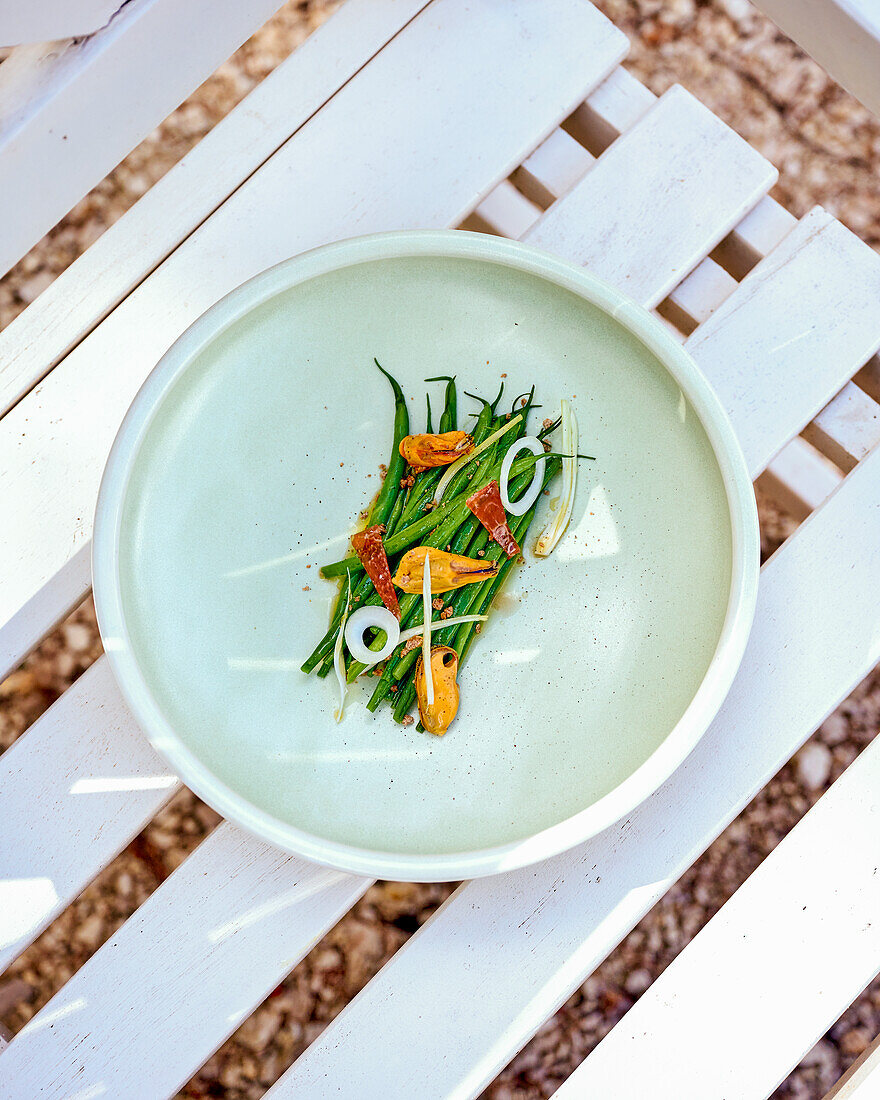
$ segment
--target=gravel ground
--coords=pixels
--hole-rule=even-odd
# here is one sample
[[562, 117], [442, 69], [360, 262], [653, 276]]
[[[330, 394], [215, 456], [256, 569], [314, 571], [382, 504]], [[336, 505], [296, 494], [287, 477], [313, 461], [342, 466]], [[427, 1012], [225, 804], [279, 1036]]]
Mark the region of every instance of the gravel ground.
[[[599, 6], [632, 37], [631, 69], [657, 92], [682, 82], [780, 167], [776, 196], [798, 215], [819, 201], [877, 248], [880, 244], [880, 125], [742, 0], [599, 0]], [[880, 725], [880, 677], [875, 673], [829, 718], [791, 764], [787, 765], [485, 1092], [493, 1100], [532, 1100], [550, 1095], [873, 737]], [[323, 940], [180, 1093], [184, 1097], [257, 1098], [448, 895], [453, 886], [380, 883]], [[136, 150], [0, 283], [0, 327], [4, 326], [319, 23], [335, 5], [291, 2]], [[0, 1022], [13, 1033], [20, 1028], [217, 824], [217, 814], [183, 791], [0, 979]], [[18, 737], [101, 652], [90, 602], [85, 604], [0, 686], [0, 751]], [[774, 1095], [785, 1100], [818, 1099], [880, 1030], [880, 982], [873, 982]], [[759, 501], [765, 555], [777, 547], [795, 525], [763, 497]]]

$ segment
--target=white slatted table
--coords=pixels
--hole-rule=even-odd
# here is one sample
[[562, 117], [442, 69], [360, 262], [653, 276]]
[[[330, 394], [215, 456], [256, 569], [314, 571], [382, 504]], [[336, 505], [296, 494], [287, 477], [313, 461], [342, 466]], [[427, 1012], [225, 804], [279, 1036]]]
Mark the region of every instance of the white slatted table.
[[[753, 475], [809, 519], [764, 567], [754, 633], [730, 696], [698, 749], [653, 798], [605, 835], [539, 866], [462, 886], [271, 1089], [272, 1097], [474, 1097], [880, 659], [880, 589], [875, 581], [880, 529], [880, 258], [818, 207], [798, 222], [768, 197], [775, 170], [680, 87], [658, 99], [620, 68], [627, 41], [584, 0], [352, 0], [256, 90], [0, 336], [0, 676], [11, 669], [88, 592], [91, 522], [99, 476], [121, 416], [156, 359], [204, 308], [258, 270], [318, 243], [383, 228], [466, 225], [523, 239], [588, 266], [661, 315], [712, 380], [738, 429]], [[568, 1081], [563, 1096], [765, 1097], [880, 967], [880, 773], [876, 748], [867, 751]], [[0, 1053], [0, 1098], [171, 1096], [370, 884], [281, 854], [224, 822]], [[180, 785], [137, 730], [102, 659], [0, 758], [0, 959], [7, 966], [171, 798]], [[59, 176], [0, 256], [7, 268], [168, 106], [155, 95], [109, 153], [83, 140], [74, 177]], [[57, 156], [37, 121], [41, 109], [67, 118], [61, 81], [12, 128], [0, 102], [0, 198], [26, 193], [40, 159]], [[130, 0], [112, 43], [99, 38], [69, 79], [82, 96], [107, 76], [106, 53], [149, 41], [149, 20], [175, 19], [164, 0]], [[177, 76], [177, 100], [275, 6], [254, 1], [219, 19]], [[22, 97], [39, 82], [26, 51], [6, 78]], [[764, 1006], [743, 1005], [742, 975], [774, 987]], [[870, 1059], [839, 1095], [870, 1095]], [[792, 993], [785, 1027], [769, 1026], [783, 986]], [[681, 1039], [697, 1030], [710, 1057], [692, 1060]], [[804, 985], [804, 957], [819, 957], [822, 982]], [[723, 1056], [731, 1043], [755, 1053], [747, 1061]]]

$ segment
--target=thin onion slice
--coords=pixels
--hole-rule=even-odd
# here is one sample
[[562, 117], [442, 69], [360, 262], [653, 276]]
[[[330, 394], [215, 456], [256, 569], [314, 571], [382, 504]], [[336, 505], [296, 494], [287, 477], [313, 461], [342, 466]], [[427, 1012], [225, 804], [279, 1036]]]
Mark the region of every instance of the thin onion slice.
[[426, 685], [426, 699], [429, 706], [434, 704], [434, 689], [431, 665], [431, 631], [430, 627], [432, 616], [431, 589], [431, 577], [429, 555], [429, 551], [426, 547], [423, 582], [423, 631], [422, 656]]
[[[534, 553], [538, 556], [546, 556], [550, 554], [564, 534], [571, 517], [575, 496], [577, 473], [577, 457], [563, 457], [562, 488], [559, 507], [554, 518], [541, 534], [536, 542]], [[576, 416], [568, 401], [561, 400], [561, 451], [567, 456], [576, 456], [578, 445], [578, 426]]]
[[[385, 606], [370, 605], [358, 609], [349, 617], [345, 630], [345, 643], [355, 660], [363, 664], [376, 664], [387, 658], [399, 643], [400, 631], [399, 621]], [[364, 634], [368, 628], [378, 628], [387, 634], [386, 644], [378, 652], [368, 648], [364, 641]]]
[[[509, 514], [516, 516], [524, 515], [535, 502], [541, 491], [546, 463], [544, 448], [540, 440], [533, 436], [524, 436], [514, 442], [506, 452], [500, 472], [499, 483], [502, 505]], [[538, 459], [534, 466], [532, 481], [522, 495], [515, 501], [510, 500], [508, 492], [508, 481], [511, 467], [514, 459], [522, 450], [527, 450]]]
[[342, 654], [344, 633], [348, 616], [351, 592], [351, 577], [348, 573], [348, 589], [346, 599], [346, 606], [337, 636], [334, 648], [334, 668], [340, 689], [340, 704], [334, 715], [337, 723], [341, 722], [343, 716], [347, 687], [344, 663]]
[[457, 472], [519, 423], [522, 419], [522, 414], [518, 414], [506, 424], [488, 437], [470, 452], [463, 456], [447, 467], [437, 486], [434, 498], [435, 506], [441, 501], [444, 491]]
[[[453, 616], [448, 619], [432, 621], [430, 628], [432, 633], [447, 627], [454, 627], [465, 623], [476, 622], [484, 622], [488, 620], [488, 615], [480, 615], [469, 614], [460, 616]], [[425, 628], [421, 625], [401, 631], [398, 641], [398, 645], [404, 644], [412, 638], [423, 635]], [[360, 675], [367, 675], [379, 662], [374, 660], [375, 654], [370, 650], [372, 664], [365, 667]]]

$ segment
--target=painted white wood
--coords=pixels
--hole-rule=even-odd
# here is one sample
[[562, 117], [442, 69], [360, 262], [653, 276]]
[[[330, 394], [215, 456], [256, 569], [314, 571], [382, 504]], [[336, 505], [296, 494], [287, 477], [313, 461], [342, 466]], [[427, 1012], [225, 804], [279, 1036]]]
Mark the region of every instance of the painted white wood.
[[[849, 475], [827, 504], [794, 534], [763, 568], [756, 617], [744, 661], [721, 711], [693, 753], [659, 791], [625, 820], [581, 847], [535, 866], [466, 884], [417, 932], [269, 1092], [273, 1100], [303, 1096], [410, 1098], [429, 1081], [432, 1094], [455, 1100], [476, 1096], [521, 1046], [721, 832], [880, 657], [880, 587], [875, 583], [877, 546], [880, 539], [880, 452], [874, 452]], [[425, 974], [443, 974], [426, 997]]]
[[0, 972], [60, 913], [179, 789], [179, 781], [152, 749], [135, 724], [117, 690], [105, 658], [93, 665], [0, 759]]
[[[36, 646], [54, 625], [78, 605], [91, 586], [91, 543], [82, 538], [79, 526], [75, 532], [70, 555], [63, 565], [31, 599], [12, 614], [6, 625], [0, 628], [0, 680], [19, 663], [24, 655]], [[0, 488], [4, 484], [3, 471], [0, 469]]]
[[[612, 1096], [619, 1100], [709, 1100], [768, 1096], [880, 970], [880, 796], [880, 741], [871, 744], [672, 963], [555, 1094], [559, 1100]], [[869, 503], [876, 513], [880, 496]]]
[[799, 436], [793, 439], [775, 456], [757, 479], [756, 484], [764, 490], [798, 521], [802, 521], [812, 512], [820, 507], [841, 482], [842, 478], [840, 471], [810, 444]]
[[[857, 368], [880, 347], [880, 256], [818, 206], [761, 262], [686, 343], [709, 378], [732, 417], [754, 478], [764, 469], [783, 441], [797, 434], [846, 383]], [[764, 376], [774, 379], [770, 391], [759, 383]]]
[[756, 5], [805, 50], [837, 81], [876, 114], [880, 115], [880, 7], [875, 0], [755, 0]]
[[781, 243], [784, 238], [798, 223], [795, 217], [772, 198], [765, 196], [734, 229], [712, 254], [737, 280], [741, 279], [765, 256]]
[[831, 1090], [825, 1095], [824, 1100], [880, 1100], [880, 1035], [870, 1047], [856, 1061]]
[[[24, 43], [42, 43], [60, 39], [89, 35], [100, 29], [108, 23], [122, 5], [123, 0], [40, 0], [28, 3], [21, 0], [0, 0], [0, 46], [14, 46]], [[131, 4], [139, 0], [129, 0]]]
[[711, 258], [706, 258], [676, 287], [671, 291], [664, 305], [678, 323], [689, 333], [699, 324], [703, 323], [737, 288], [737, 282], [727, 271]]
[[7, 212], [0, 241], [0, 274], [24, 255], [57, 221], [280, 6], [279, 0], [245, 0], [219, 5], [213, 0], [135, 0], [121, 7], [109, 26], [82, 40], [59, 43], [39, 54], [38, 65], [29, 51], [27, 66], [20, 67], [11, 56], [0, 67], [0, 210]]
[[204, 220], [415, 15], [429, 0], [348, 0], [329, 21], [312, 34], [293, 55], [277, 67], [180, 162], [45, 290], [29, 308], [0, 332], [0, 416], [49, 371]]
[[876, 401], [880, 404], [880, 355], [874, 355], [855, 377], [856, 382]]
[[[53, 622], [40, 617], [40, 593], [62, 575], [69, 560], [88, 543], [100, 474], [120, 420], [146, 374], [179, 333], [220, 296], [267, 266], [327, 240], [383, 229], [458, 224], [620, 60], [627, 39], [590, 5], [577, 0], [553, 0], [539, 8], [525, 0], [500, 6], [493, 0], [435, 0], [350, 81], [0, 422], [0, 492], [9, 521], [0, 530], [0, 653], [21, 656], [30, 641]], [[29, 625], [24, 635], [8, 625], [14, 615]], [[64, 596], [67, 606], [85, 591], [72, 588]], [[485, 65], [486, 50], [496, 59], [491, 68]]]
[[564, 130], [556, 129], [523, 163], [513, 174], [511, 178], [515, 185], [525, 196], [542, 209], [546, 209], [553, 202], [568, 191], [583, 177], [596, 160], [584, 147]]
[[[777, 172], [770, 164], [686, 91], [676, 85], [655, 103], [633, 128], [614, 142], [575, 188], [551, 207], [523, 239], [557, 253], [617, 285], [642, 304], [654, 307], [729, 231], [775, 182]], [[642, 262], [637, 268], [630, 260], [636, 241], [642, 248]]]
[[256, 840], [224, 822], [14, 1038], [0, 1060], [0, 1095], [5, 1099], [36, 1097], [59, 1100], [100, 1096], [144, 1100], [173, 1095], [196, 1069], [365, 891], [370, 881], [300, 861]]
[[851, 381], [841, 391], [814, 419], [804, 430], [804, 437], [845, 471], [849, 471], [880, 442], [880, 405]]
[[475, 209], [471, 217], [480, 223], [480, 227], [486, 231], [516, 239], [523, 235], [537, 220], [542, 210], [521, 193], [509, 180], [505, 180], [490, 192]]
[[636, 78], [622, 68], [617, 68], [572, 114], [565, 124], [566, 129], [596, 156], [603, 151], [621, 134], [636, 124], [656, 101], [656, 96]]

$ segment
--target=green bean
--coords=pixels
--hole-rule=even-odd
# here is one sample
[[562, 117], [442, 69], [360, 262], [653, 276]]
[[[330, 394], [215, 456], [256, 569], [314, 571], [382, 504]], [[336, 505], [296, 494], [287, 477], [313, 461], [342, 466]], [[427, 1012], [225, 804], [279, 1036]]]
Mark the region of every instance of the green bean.
[[430, 399], [430, 395], [426, 394], [427, 413], [426, 420], [426, 434], [433, 434], [432, 419], [432, 415]]
[[411, 708], [416, 696], [416, 691], [414, 678], [409, 680], [404, 684], [397, 684], [398, 689], [395, 698], [395, 704], [393, 714], [394, 720], [400, 723]]
[[[419, 520], [398, 529], [392, 537], [385, 542], [386, 553], [390, 556], [413, 544], [421, 543], [423, 538], [454, 514], [459, 517], [453, 531], [470, 515], [466, 503], [467, 497], [497, 476], [500, 470], [501, 460], [490, 448], [471, 463], [464, 472], [473, 469], [470, 483], [453, 497], [445, 497], [439, 506]], [[328, 577], [341, 575], [350, 570], [355, 574], [363, 568], [357, 556], [352, 556], [321, 567], [321, 576]], [[510, 476], [514, 477], [532, 468], [541, 456], [525, 455], [512, 464]], [[550, 454], [548, 458], [561, 457]]]
[[435, 381], [447, 381], [445, 396], [445, 407], [439, 423], [439, 435], [457, 429], [457, 394], [454, 376], [435, 376], [424, 380], [428, 382]]
[[[427, 503], [433, 498], [436, 487], [443, 472], [442, 468], [422, 470], [416, 477], [415, 483], [410, 493], [404, 512], [404, 523], [412, 522], [419, 516], [424, 514]], [[444, 409], [440, 422], [439, 429], [441, 433], [452, 429], [446, 426], [451, 424], [454, 429], [457, 415], [457, 398], [454, 378], [447, 376], [436, 378], [430, 378], [425, 381], [447, 381]], [[430, 421], [430, 402], [427, 432], [432, 433]]]
[[400, 442], [409, 432], [409, 417], [405, 399], [400, 386], [394, 378], [374, 359], [376, 366], [388, 380], [392, 387], [395, 405], [392, 453], [387, 468], [387, 472], [378, 496], [371, 510], [367, 526], [384, 523], [394, 507], [395, 499], [401, 492], [400, 484], [405, 472], [406, 463], [399, 449]]
[[[442, 549], [448, 544], [452, 545], [460, 527], [478, 523], [463, 501], [459, 509], [453, 509], [443, 521], [421, 545]], [[400, 599], [401, 625], [419, 625], [419, 609], [423, 596], [415, 594], [404, 594]], [[350, 679], [355, 679], [365, 669], [365, 665], [355, 662], [351, 667], [353, 674]], [[384, 642], [372, 646], [378, 650]], [[413, 614], [413, 620], [410, 624], [408, 617]]]
[[[477, 613], [473, 609], [481, 590], [485, 591], [484, 586], [492, 582], [489, 580], [463, 587], [453, 600], [453, 612], [455, 616], [471, 613]], [[416, 651], [412, 650], [399, 656], [395, 662], [393, 654], [389, 661], [394, 663], [386, 679], [384, 675], [385, 686], [393, 680], [400, 680], [408, 671], [418, 655]], [[486, 551], [484, 560], [496, 562], [502, 555], [504, 550], [495, 542]], [[511, 480], [511, 490], [515, 493], [526, 488], [530, 478], [524, 474]], [[451, 632], [458, 628], [445, 628], [438, 633], [435, 644], [451, 644]], [[370, 701], [375, 707], [387, 691], [382, 691], [382, 680], [376, 688]], [[555, 464], [547, 463], [542, 490], [556, 472]], [[478, 539], [474, 547], [475, 552], [488, 542], [488, 533], [484, 532], [486, 540]], [[418, 621], [407, 625], [419, 625]], [[518, 527], [521, 521], [517, 520], [515, 524]]]
[[[476, 586], [479, 590], [471, 606], [471, 614], [482, 614], [489, 609], [494, 598], [498, 593], [518, 558], [518, 555], [503, 562], [496, 576]], [[459, 656], [459, 664], [463, 662], [465, 654], [475, 636], [477, 623], [471, 622], [458, 625], [451, 647], [455, 649]], [[513, 528], [514, 536], [521, 546], [536, 512], [535, 504], [523, 516], [519, 517]]]

